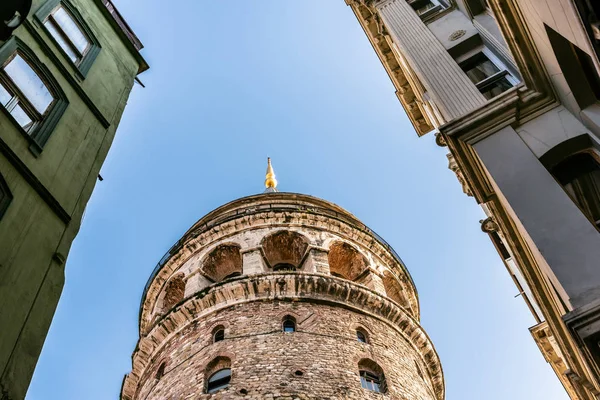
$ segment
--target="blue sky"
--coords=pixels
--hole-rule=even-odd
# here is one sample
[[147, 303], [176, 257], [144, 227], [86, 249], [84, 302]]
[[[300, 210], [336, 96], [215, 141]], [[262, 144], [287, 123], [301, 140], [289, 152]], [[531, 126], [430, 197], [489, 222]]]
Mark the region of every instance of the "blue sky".
[[147, 47], [143, 52], [152, 69], [140, 77], [147, 87], [136, 86], [102, 173], [105, 180], [97, 184], [66, 266], [66, 284], [26, 400], [117, 400], [123, 376], [131, 370], [131, 356], [137, 340], [138, 307], [145, 282], [161, 256], [197, 219], [225, 202], [262, 191], [267, 156], [272, 157], [281, 190], [304, 193], [327, 199], [349, 210], [388, 241], [405, 261], [418, 288], [422, 309], [422, 323], [432, 339], [441, 358], [446, 380], [447, 400], [567, 400], [566, 394], [528, 332], [534, 321], [486, 235], [481, 232], [478, 221], [485, 217], [473, 199], [464, 195], [453, 173], [447, 169], [446, 150], [437, 146], [431, 133], [419, 140], [395, 95], [393, 86], [352, 13], [342, 0], [277, 0], [231, 1], [183, 0], [168, 2], [156, 0], [117, 0], [116, 4]]

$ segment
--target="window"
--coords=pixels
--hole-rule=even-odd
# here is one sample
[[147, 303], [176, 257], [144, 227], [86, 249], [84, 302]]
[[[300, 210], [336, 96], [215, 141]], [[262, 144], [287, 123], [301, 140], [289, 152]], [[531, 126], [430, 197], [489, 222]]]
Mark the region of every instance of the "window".
[[221, 326], [219, 327], [217, 327], [214, 331], [213, 337], [213, 341], [214, 343], [219, 342], [224, 340], [225, 335], [225, 331], [223, 327]]
[[12, 195], [9, 189], [7, 184], [3, 178], [1, 174], [0, 175], [0, 221], [1, 219], [9, 205], [12, 200]]
[[163, 377], [165, 373], [166, 364], [164, 361], [163, 364], [162, 362], [157, 370], [155, 378], [158, 380], [159, 380]]
[[28, 47], [16, 37], [12, 38], [0, 47], [0, 109], [9, 115], [24, 135], [31, 143], [30, 150], [37, 156], [43, 147], [68, 104], [66, 97], [58, 84], [48, 70]]
[[552, 168], [551, 173], [558, 181], [564, 189], [590, 220], [600, 229], [600, 165], [596, 157], [589, 152], [580, 152], [569, 157]]
[[231, 368], [224, 368], [212, 374], [208, 380], [207, 387], [207, 393], [214, 393], [225, 388], [229, 386], [231, 379]]
[[368, 359], [363, 359], [358, 363], [359, 369], [359, 373], [361, 385], [363, 388], [374, 392], [383, 393], [387, 392], [385, 379], [383, 371], [379, 365], [373, 361]]
[[0, 75], [0, 102], [22, 128], [28, 133], [32, 132], [35, 128], [43, 119], [46, 113], [54, 101], [54, 98], [43, 81], [19, 52], [15, 52], [2, 66], [2, 75]]
[[69, 57], [75, 64], [79, 64], [85, 55], [89, 50], [91, 46], [91, 42], [86, 36], [70, 14], [62, 5], [58, 5], [50, 14], [45, 21], [44, 25], [60, 46], [65, 51]]
[[422, 19], [424, 19], [438, 12], [444, 8], [442, 3], [436, 0], [413, 0], [408, 2], [411, 6]]
[[48, 0], [38, 11], [35, 15], [39, 22], [41, 22], [49, 35], [72, 63], [76, 66], [82, 77], [85, 77], [100, 50], [99, 43], [77, 9], [68, 0]]
[[379, 377], [375, 374], [368, 371], [361, 370], [360, 373], [361, 386], [366, 389], [376, 392], [381, 392], [381, 382]]
[[294, 265], [286, 263], [282, 263], [275, 265], [273, 268], [274, 271], [296, 271], [296, 267]]
[[[513, 87], [516, 81], [498, 60], [486, 51], [482, 51], [459, 64], [463, 70], [484, 96], [488, 100], [496, 96]], [[494, 62], [489, 58], [495, 58]]]
[[361, 329], [357, 329], [356, 331], [357, 339], [359, 342], [364, 343], [368, 343], [367, 334]]
[[288, 333], [292, 333], [296, 331], [296, 323], [295, 318], [294, 318], [290, 316], [286, 316], [283, 320], [282, 326], [283, 332]]

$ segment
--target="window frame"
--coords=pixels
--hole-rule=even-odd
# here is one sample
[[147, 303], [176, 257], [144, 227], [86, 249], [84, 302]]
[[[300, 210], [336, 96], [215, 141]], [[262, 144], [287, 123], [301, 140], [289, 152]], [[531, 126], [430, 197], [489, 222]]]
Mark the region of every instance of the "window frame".
[[[474, 62], [474, 60], [483, 56], [487, 58], [499, 71], [492, 75], [476, 83], [472, 82], [483, 95], [485, 91], [489, 89], [495, 84], [505, 79], [514, 87], [518, 85], [519, 81], [503, 61], [494, 54], [487, 46], [481, 45], [467, 52], [456, 58], [456, 61], [461, 68], [466, 73], [465, 66]], [[511, 89], [510, 88], [502, 92], [503, 93]], [[489, 101], [490, 99], [485, 99]]]
[[[79, 78], [85, 79], [100, 52], [102, 48], [99, 41], [76, 7], [72, 5], [70, 1], [66, 0], [47, 0], [36, 12], [34, 16], [40, 26], [66, 59], [69, 64], [74, 68]], [[56, 11], [61, 6], [73, 20], [74, 22], [86, 37], [89, 43], [88, 47], [81, 56], [81, 59], [75, 63], [46, 26], [45, 23]], [[71, 40], [56, 22], [54, 25], [68, 45], [77, 53], [81, 53], [76, 48]]]
[[8, 186], [1, 173], [0, 176], [0, 221], [1, 221], [13, 199], [13, 195]]
[[[206, 392], [208, 394], [212, 394], [229, 387], [232, 379], [232, 372], [231, 367], [225, 367], [213, 372], [207, 379]], [[211, 382], [211, 380], [214, 376], [220, 372], [225, 370], [229, 370], [229, 375], [223, 378], [217, 379], [218, 385], [217, 387], [211, 387], [211, 383], [215, 385], [215, 382]], [[220, 383], [220, 381], [225, 381], [223, 380], [227, 379], [226, 383]]]
[[[418, 16], [424, 21], [428, 20], [431, 16], [436, 15], [441, 12], [449, 8], [449, 6], [444, 1], [440, 0], [411, 0], [408, 2]], [[418, 7], [420, 3], [432, 3], [433, 7], [419, 15], [418, 10], [423, 7]]]
[[[287, 315], [282, 320], [281, 326], [282, 328], [282, 332], [287, 334], [288, 333], [293, 333], [297, 332], [297, 324], [296, 320], [293, 316]], [[287, 324], [290, 323], [293, 325], [293, 330], [291, 331], [286, 330], [286, 324]]]
[[383, 388], [383, 382], [382, 377], [372, 371], [364, 369], [359, 370], [359, 375], [361, 383], [361, 387], [366, 390], [368, 390], [377, 393], [384, 393]]
[[[17, 121], [7, 107], [0, 105], [0, 110], [6, 114], [23, 136], [27, 139], [30, 144], [29, 148], [35, 157], [39, 156], [42, 150], [69, 104], [67, 97], [50, 71], [27, 45], [17, 37], [13, 36], [0, 47], [0, 81], [13, 97], [13, 102], [15, 96], [19, 97], [19, 105], [23, 107], [30, 118], [35, 116], [38, 122], [30, 130], [25, 130]], [[41, 115], [22, 92], [20, 88], [13, 82], [4, 70], [5, 66], [15, 58], [18, 53], [43, 83], [54, 99], [45, 112]]]

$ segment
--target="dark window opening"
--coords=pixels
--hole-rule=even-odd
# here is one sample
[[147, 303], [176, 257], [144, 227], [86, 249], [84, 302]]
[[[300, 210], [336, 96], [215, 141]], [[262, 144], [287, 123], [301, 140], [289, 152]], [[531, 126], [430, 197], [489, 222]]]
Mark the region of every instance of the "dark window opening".
[[592, 154], [585, 152], [574, 154], [551, 169], [551, 173], [557, 180], [568, 194], [588, 218], [592, 220], [596, 227], [600, 228], [600, 165], [596, 159]]
[[484, 96], [488, 100], [500, 94], [513, 87], [513, 83], [509, 80], [511, 76], [506, 69], [502, 69], [491, 61], [483, 52], [481, 52], [461, 63], [460, 66], [470, 79]]
[[296, 331], [296, 323], [294, 318], [290, 316], [284, 318], [282, 326], [283, 332], [288, 333], [292, 333]]
[[444, 5], [441, 1], [433, 0], [413, 0], [408, 2], [418, 15], [423, 19], [435, 14], [444, 8], [443, 5]]
[[294, 265], [286, 263], [279, 263], [273, 267], [273, 270], [278, 272], [285, 271], [296, 271], [296, 267]]
[[359, 342], [364, 343], [368, 343], [368, 341], [367, 336], [365, 332], [359, 329], [359, 330], [356, 331], [357, 339]]
[[223, 341], [225, 337], [225, 333], [224, 329], [217, 329], [214, 334], [213, 337], [213, 342], [216, 343], [216, 342]]
[[361, 370], [360, 373], [361, 386], [365, 389], [376, 392], [382, 393], [382, 380], [378, 375], [366, 370]]
[[164, 362], [162, 363], [161, 363], [156, 373], [156, 379], [159, 380], [163, 377], [165, 373], [166, 363]]
[[207, 393], [214, 393], [225, 388], [229, 386], [231, 379], [231, 369], [225, 368], [214, 373], [208, 380], [207, 389]]

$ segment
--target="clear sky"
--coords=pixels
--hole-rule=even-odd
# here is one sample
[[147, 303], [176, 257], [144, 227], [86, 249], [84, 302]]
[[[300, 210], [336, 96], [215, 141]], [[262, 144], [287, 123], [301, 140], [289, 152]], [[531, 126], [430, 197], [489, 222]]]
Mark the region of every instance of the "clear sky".
[[447, 169], [446, 149], [436, 146], [432, 133], [419, 140], [395, 95], [394, 88], [349, 7], [341, 0], [271, 0], [233, 1], [183, 0], [114, 0], [143, 42], [151, 70], [140, 77], [147, 87], [136, 86], [102, 173], [105, 181], [98, 182], [66, 264], [66, 284], [26, 400], [117, 400], [123, 376], [131, 370], [131, 355], [136, 345], [139, 303], [145, 282], [159, 259], [197, 219], [225, 202], [262, 191], [267, 156], [271, 157], [282, 191], [300, 192], [327, 199], [349, 210], [389, 242], [405, 261], [418, 288], [422, 309], [422, 324], [435, 344], [443, 365], [448, 400], [567, 400], [566, 394], [527, 330], [535, 323], [516, 288], [478, 221], [485, 217], [473, 199], [464, 195], [454, 174]]

